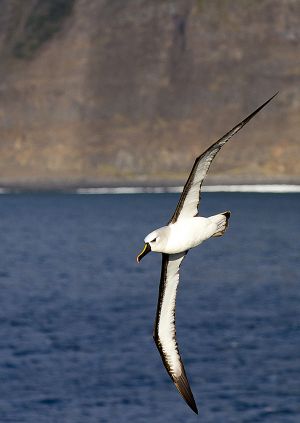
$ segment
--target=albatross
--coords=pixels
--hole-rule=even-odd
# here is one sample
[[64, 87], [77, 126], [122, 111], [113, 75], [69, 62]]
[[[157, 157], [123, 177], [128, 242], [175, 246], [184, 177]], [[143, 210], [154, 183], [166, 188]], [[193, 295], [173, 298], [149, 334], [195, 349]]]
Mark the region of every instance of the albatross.
[[167, 225], [155, 230], [146, 236], [144, 240], [145, 244], [143, 249], [137, 257], [138, 264], [142, 258], [151, 251], [162, 254], [162, 262], [158, 301], [153, 337], [165, 367], [176, 387], [190, 408], [198, 415], [198, 410], [187, 377], [176, 339], [175, 314], [176, 294], [179, 281], [179, 272], [181, 264], [189, 249], [199, 245], [209, 238], [222, 236], [227, 228], [231, 212], [227, 211], [206, 218], [198, 216], [198, 211], [201, 193], [201, 186], [213, 160], [224, 144], [245, 125], [279, 93], [276, 93], [269, 99], [212, 145], [203, 153], [197, 157], [185, 185], [174, 213]]

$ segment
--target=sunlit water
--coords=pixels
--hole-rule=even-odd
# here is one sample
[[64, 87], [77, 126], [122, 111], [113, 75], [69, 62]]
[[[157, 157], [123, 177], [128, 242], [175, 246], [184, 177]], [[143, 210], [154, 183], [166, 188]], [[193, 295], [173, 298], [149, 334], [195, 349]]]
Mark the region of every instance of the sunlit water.
[[180, 397], [166, 373], [152, 339], [152, 332], [160, 275], [160, 255], [149, 254], [138, 266], [134, 259], [143, 244], [143, 237], [153, 229], [166, 223], [174, 209], [178, 198], [175, 194], [103, 196], [55, 195], [4, 195], [0, 197], [0, 422], [29, 423], [95, 423], [114, 422], [157, 423], [174, 422], [239, 423], [243, 422], [298, 423], [300, 419], [300, 268], [299, 230], [300, 194], [203, 194], [202, 215], [208, 215], [230, 209], [232, 213], [229, 230], [224, 237], [210, 240], [188, 254], [183, 265], [177, 303], [177, 334], [183, 359], [199, 410], [198, 418]]

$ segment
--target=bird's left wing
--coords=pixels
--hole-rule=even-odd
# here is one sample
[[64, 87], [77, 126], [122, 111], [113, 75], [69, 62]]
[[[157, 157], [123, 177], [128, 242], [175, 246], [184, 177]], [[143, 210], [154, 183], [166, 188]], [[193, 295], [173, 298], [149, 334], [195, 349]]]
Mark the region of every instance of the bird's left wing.
[[198, 207], [200, 200], [201, 189], [202, 183], [216, 154], [219, 152], [223, 145], [245, 125], [264, 107], [279, 93], [277, 93], [268, 100], [237, 125], [233, 128], [217, 141], [213, 144], [201, 155], [196, 159], [190, 174], [184, 188], [175, 211], [169, 223], [175, 223], [180, 218], [195, 217], [198, 212]]
[[153, 336], [165, 367], [168, 373], [182, 396], [194, 412], [198, 414], [197, 408], [185, 371], [178, 348], [176, 339], [175, 316], [176, 294], [179, 281], [179, 272], [180, 266], [187, 252], [176, 254], [162, 254], [162, 267], [156, 318]]

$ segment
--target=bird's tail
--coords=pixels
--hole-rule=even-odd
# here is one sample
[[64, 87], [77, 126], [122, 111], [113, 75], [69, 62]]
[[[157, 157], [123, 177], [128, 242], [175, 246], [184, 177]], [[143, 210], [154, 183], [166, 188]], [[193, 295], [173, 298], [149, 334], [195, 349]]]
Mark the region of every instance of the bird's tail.
[[228, 226], [228, 223], [231, 213], [230, 211], [227, 211], [220, 214], [211, 217], [215, 220], [215, 221], [217, 225], [217, 229], [216, 232], [211, 236], [216, 237], [222, 236], [225, 232]]

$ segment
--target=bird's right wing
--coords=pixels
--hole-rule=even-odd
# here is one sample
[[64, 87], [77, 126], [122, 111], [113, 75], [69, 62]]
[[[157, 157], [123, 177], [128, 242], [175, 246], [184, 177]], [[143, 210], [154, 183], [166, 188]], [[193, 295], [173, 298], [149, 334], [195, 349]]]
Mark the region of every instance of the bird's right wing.
[[176, 337], [175, 318], [175, 311], [177, 287], [179, 282], [179, 272], [180, 266], [187, 252], [176, 254], [162, 254], [162, 260], [161, 279], [160, 284], [156, 318], [153, 337], [162, 358], [165, 368], [182, 396], [194, 412], [198, 414], [197, 408], [185, 371], [178, 348]]
[[279, 93], [277, 93], [268, 100], [237, 125], [212, 145], [202, 154], [196, 159], [190, 174], [185, 185], [177, 206], [175, 211], [169, 223], [174, 223], [181, 218], [187, 218], [196, 216], [198, 212], [198, 206], [200, 201], [201, 189], [202, 183], [216, 154], [219, 152], [223, 145], [245, 125], [264, 107]]

